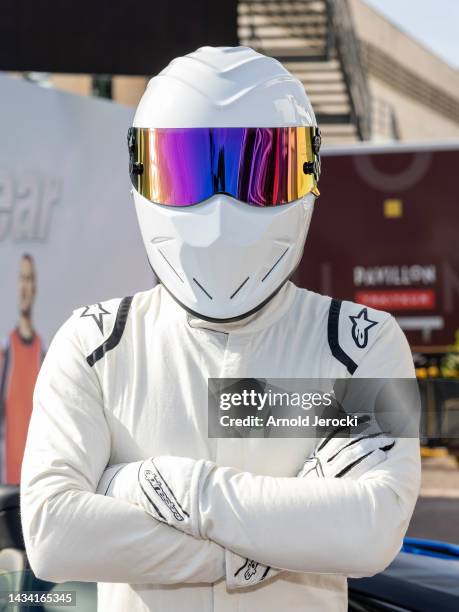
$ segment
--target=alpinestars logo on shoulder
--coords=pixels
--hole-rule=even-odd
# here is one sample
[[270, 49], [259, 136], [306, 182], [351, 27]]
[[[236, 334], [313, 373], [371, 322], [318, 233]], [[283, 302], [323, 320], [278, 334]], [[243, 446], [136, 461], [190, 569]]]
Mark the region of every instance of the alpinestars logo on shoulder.
[[352, 337], [354, 341], [358, 348], [365, 348], [368, 343], [369, 334], [369, 330], [373, 327], [379, 323], [377, 321], [373, 321], [368, 318], [368, 313], [367, 308], [363, 308], [356, 316], [350, 315], [349, 317], [352, 322]]

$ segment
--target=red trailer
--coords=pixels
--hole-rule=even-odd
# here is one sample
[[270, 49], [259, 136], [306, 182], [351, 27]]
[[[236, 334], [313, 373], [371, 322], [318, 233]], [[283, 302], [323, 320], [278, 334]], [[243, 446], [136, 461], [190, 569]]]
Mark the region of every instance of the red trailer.
[[383, 146], [360, 144], [347, 148], [327, 148], [323, 154], [320, 186], [321, 196], [317, 203], [303, 258], [294, 280], [301, 286], [340, 298], [354, 301], [391, 312], [405, 331], [411, 345], [418, 350], [446, 352], [455, 342], [459, 326], [459, 141], [434, 144], [396, 144]]
[[422, 440], [429, 445], [446, 445], [459, 456], [459, 141], [431, 144], [355, 145], [349, 148], [330, 148], [324, 151], [322, 162], [323, 173], [320, 182], [321, 196], [317, 202], [303, 258], [294, 278], [298, 285], [335, 297], [353, 301], [391, 312], [404, 330], [412, 347], [423, 405]]

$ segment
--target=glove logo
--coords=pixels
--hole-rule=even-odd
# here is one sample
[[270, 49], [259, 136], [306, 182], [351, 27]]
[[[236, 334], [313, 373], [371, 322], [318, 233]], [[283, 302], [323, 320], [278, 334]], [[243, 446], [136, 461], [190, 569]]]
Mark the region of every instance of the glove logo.
[[[237, 570], [234, 574], [235, 579], [242, 571], [242, 579], [252, 584], [256, 584], [262, 581], [269, 575], [272, 566], [265, 566], [253, 560], [245, 559], [244, 563]], [[262, 571], [261, 575], [257, 577], [257, 574], [261, 572]], [[255, 576], [255, 580], [251, 580], [254, 578]], [[244, 583], [241, 585], [244, 586]]]
[[373, 327], [379, 323], [377, 321], [373, 321], [368, 318], [368, 313], [367, 308], [363, 308], [357, 315], [353, 316], [349, 316], [352, 322], [352, 337], [355, 343], [358, 348], [364, 348], [367, 346], [369, 337], [369, 330]]
[[172, 499], [168, 496], [164, 490], [161, 482], [156, 474], [150, 470], [146, 470], [144, 474], [145, 477], [148, 481], [155, 492], [164, 503], [171, 512], [177, 521], [183, 521], [184, 518], [177, 508]]
[[259, 564], [258, 563], [258, 562], [253, 561], [249, 561], [246, 571], [244, 572], [244, 576], [245, 580], [250, 580], [251, 577], [256, 574], [257, 568]]

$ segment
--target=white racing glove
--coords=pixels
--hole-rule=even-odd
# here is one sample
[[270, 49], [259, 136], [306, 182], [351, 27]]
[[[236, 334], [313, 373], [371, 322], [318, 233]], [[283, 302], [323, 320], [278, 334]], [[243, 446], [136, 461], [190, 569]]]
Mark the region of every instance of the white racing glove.
[[[307, 459], [297, 475], [298, 478], [351, 478], [356, 479], [386, 459], [387, 452], [395, 445], [395, 440], [383, 433], [377, 434], [363, 435], [351, 439], [347, 438], [340, 438], [333, 434], [320, 440], [312, 456]], [[255, 561], [246, 559], [228, 550], [225, 555], [227, 589], [238, 589], [254, 586], [267, 579], [276, 576], [281, 570], [269, 567]]]
[[396, 440], [384, 433], [375, 433], [351, 438], [340, 438], [333, 435], [321, 439], [314, 452], [305, 462], [297, 477], [335, 478], [348, 477], [356, 479], [384, 460], [388, 451], [394, 446]]
[[136, 504], [141, 507], [150, 515], [156, 519], [200, 539], [199, 525], [198, 502], [201, 487], [210, 471], [216, 467], [214, 463], [204, 460], [198, 460], [182, 457], [159, 456], [142, 461], [112, 466], [106, 470], [98, 486], [97, 493], [125, 500]]
[[[113, 466], [105, 471], [97, 490], [100, 493], [135, 503], [156, 519], [197, 538], [201, 538], [199, 519], [199, 501], [202, 489], [208, 476], [216, 465], [210, 461], [171, 456], [161, 456], [142, 461]], [[301, 478], [357, 478], [384, 460], [388, 452], [395, 444], [395, 440], [384, 433], [359, 436], [355, 438], [339, 438], [333, 434], [320, 441], [311, 457], [307, 458], [297, 476]], [[240, 556], [227, 549], [225, 558], [227, 589], [235, 589], [253, 586], [278, 574], [279, 570]]]

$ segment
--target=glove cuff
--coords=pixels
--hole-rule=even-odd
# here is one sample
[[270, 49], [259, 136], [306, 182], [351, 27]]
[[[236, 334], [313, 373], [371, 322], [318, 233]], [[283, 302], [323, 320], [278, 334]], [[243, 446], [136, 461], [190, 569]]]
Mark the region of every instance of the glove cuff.
[[147, 477], [149, 467], [157, 475], [162, 485], [160, 491], [161, 497], [154, 498], [163, 511], [163, 518], [168, 524], [197, 538], [204, 539], [206, 534], [201, 533], [201, 496], [208, 476], [215, 466], [212, 462], [204, 460], [196, 460], [184, 457], [166, 456], [160, 456], [144, 463], [141, 470], [143, 480]]
[[228, 590], [241, 589], [258, 585], [264, 581], [277, 575], [280, 571], [257, 562], [240, 556], [227, 549], [226, 548], [225, 555], [226, 585]]
[[116, 464], [106, 469], [102, 476], [97, 488], [96, 493], [103, 495], [125, 500], [135, 504], [140, 505], [140, 492], [138, 487], [137, 476], [142, 461], [129, 463]]

